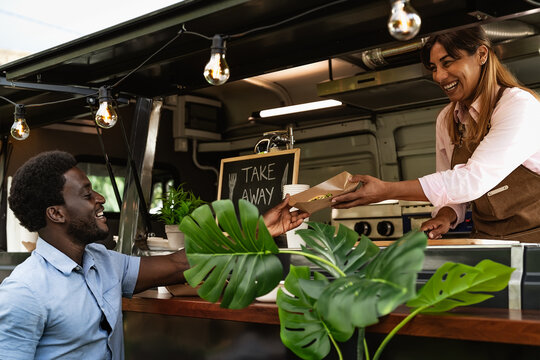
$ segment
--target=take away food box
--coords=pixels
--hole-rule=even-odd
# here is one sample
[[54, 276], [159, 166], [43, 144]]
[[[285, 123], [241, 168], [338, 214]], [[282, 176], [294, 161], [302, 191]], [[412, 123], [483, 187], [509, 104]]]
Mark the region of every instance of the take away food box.
[[333, 197], [353, 191], [357, 188], [358, 182], [350, 182], [349, 179], [352, 175], [345, 171], [323, 182], [300, 193], [291, 196], [289, 200], [289, 205], [311, 214], [325, 208], [331, 207], [332, 203], [331, 201]]

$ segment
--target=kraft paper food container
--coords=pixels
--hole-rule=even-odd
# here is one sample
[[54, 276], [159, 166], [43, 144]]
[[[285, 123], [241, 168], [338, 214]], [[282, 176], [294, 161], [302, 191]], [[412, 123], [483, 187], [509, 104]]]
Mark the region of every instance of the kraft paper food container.
[[[307, 190], [290, 197], [289, 205], [311, 214], [325, 208], [331, 207], [332, 203], [331, 201], [333, 197], [350, 192], [355, 190], [358, 184], [357, 182], [354, 183], [349, 181], [351, 174], [345, 171]], [[308, 200], [321, 195], [325, 195], [327, 194], [331, 194], [331, 196], [322, 199], [311, 201]]]

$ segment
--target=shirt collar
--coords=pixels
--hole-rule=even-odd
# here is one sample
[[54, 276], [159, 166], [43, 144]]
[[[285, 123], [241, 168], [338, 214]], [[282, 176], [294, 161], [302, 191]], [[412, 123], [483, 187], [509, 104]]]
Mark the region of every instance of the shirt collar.
[[[470, 105], [472, 106], [468, 107], [463, 104], [459, 102], [456, 105], [454, 111], [454, 118], [455, 122], [463, 122], [463, 123], [467, 122], [467, 114], [476, 122], [477, 122], [481, 110], [479, 97]], [[500, 87], [498, 84], [496, 87], [496, 93], [499, 91]]]
[[473, 119], [475, 122], [478, 120], [480, 109], [480, 103], [478, 98], [468, 107], [460, 102], [457, 103], [454, 110], [454, 118], [455, 122], [459, 122], [466, 123], [469, 117]]
[[[57, 269], [65, 275], [69, 275], [72, 271], [78, 267], [79, 265], [65, 254], [50, 244], [46, 241], [39, 237], [37, 241], [35, 252], [41, 256], [48, 262]], [[90, 266], [94, 264], [93, 258], [85, 248], [85, 252], [83, 256], [83, 264], [85, 268]]]

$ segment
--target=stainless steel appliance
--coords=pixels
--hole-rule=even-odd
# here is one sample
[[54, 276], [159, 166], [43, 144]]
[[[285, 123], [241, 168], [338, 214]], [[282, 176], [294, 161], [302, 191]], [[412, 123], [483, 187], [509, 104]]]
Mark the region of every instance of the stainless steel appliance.
[[398, 238], [403, 235], [403, 225], [401, 207], [398, 200], [390, 200], [363, 206], [354, 207], [349, 209], [332, 209], [332, 225], [336, 226], [342, 224], [354, 230], [360, 235], [365, 235], [374, 240], [386, 240]]
[[[413, 201], [409, 201], [387, 200], [382, 202], [346, 209], [333, 209], [331, 223], [335, 226], [342, 224], [354, 230], [360, 235], [364, 235], [373, 240], [390, 240], [399, 238], [412, 229], [419, 228], [421, 224], [431, 218], [431, 213], [434, 208], [429, 202]], [[468, 211], [464, 222], [454, 229], [450, 230], [446, 237], [461, 237], [468, 236], [472, 229], [472, 223], [470, 211]]]

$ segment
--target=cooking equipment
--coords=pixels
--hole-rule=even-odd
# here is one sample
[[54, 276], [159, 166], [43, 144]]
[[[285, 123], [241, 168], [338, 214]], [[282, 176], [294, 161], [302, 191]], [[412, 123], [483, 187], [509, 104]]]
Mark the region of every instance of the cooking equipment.
[[[336, 226], [342, 224], [354, 230], [360, 235], [364, 235], [373, 240], [390, 240], [399, 238], [412, 229], [419, 228], [421, 224], [431, 218], [431, 213], [434, 208], [429, 202], [415, 201], [407, 201], [389, 200], [368, 205], [355, 207], [348, 209], [332, 209], [332, 225]], [[467, 210], [465, 221], [449, 231], [446, 237], [465, 237], [470, 234], [472, 227], [471, 213]]]
[[[430, 203], [424, 202], [419, 202], [401, 201], [402, 210], [403, 230], [404, 234], [414, 229], [419, 228], [422, 223], [430, 219], [431, 219], [431, 214], [434, 208]], [[472, 213], [470, 209], [468, 209], [465, 214], [465, 218], [463, 222], [457, 225], [455, 229], [450, 229], [448, 233], [442, 237], [467, 237], [472, 231], [473, 224], [472, 219]]]
[[403, 235], [403, 225], [401, 207], [398, 200], [389, 200], [373, 204], [355, 207], [348, 209], [332, 209], [332, 225], [336, 226], [342, 224], [354, 230], [360, 235], [365, 235], [374, 240], [385, 240], [398, 238]]

